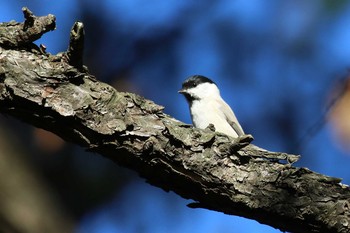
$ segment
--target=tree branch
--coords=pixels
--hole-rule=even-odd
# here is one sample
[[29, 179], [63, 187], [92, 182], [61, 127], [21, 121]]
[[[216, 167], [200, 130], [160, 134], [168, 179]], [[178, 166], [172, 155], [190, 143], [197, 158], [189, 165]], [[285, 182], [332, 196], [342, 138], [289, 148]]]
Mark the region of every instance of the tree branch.
[[2, 47], [13, 48], [18, 48], [24, 46], [30, 47], [31, 43], [40, 38], [43, 34], [47, 32], [55, 29], [55, 16], [49, 14], [48, 16], [40, 17], [35, 17], [31, 11], [28, 8], [24, 7], [22, 9], [25, 19], [25, 23], [18, 23], [14, 21], [7, 23], [2, 23], [0, 26], [0, 43]]
[[[26, 22], [20, 24], [12, 22], [0, 24], [0, 112], [11, 115], [28, 123], [55, 133], [64, 139], [107, 157], [120, 165], [135, 170], [150, 183], [163, 189], [173, 191], [185, 198], [194, 200], [190, 207], [199, 207], [254, 219], [284, 231], [299, 232], [350, 232], [349, 202], [350, 198], [350, 188], [339, 183], [340, 179], [322, 175], [303, 168], [294, 167], [290, 162], [296, 162], [298, 156], [266, 151], [246, 143], [248, 136], [235, 140], [225, 135], [213, 132], [210, 128], [203, 130], [193, 128], [163, 113], [164, 108], [135, 94], [118, 92], [110, 86], [97, 80], [82, 68], [82, 42], [71, 43], [69, 51], [55, 56], [43, 53], [41, 49], [34, 49], [31, 43], [34, 38], [24, 26], [28, 20], [26, 16]], [[32, 22], [29, 26], [40, 35], [46, 32], [49, 28]], [[35, 22], [40, 19], [53, 25], [54, 16], [35, 17], [31, 14], [30, 19]], [[14, 24], [18, 31], [11, 36], [6, 30], [13, 30]], [[83, 24], [79, 22], [78, 31], [82, 31]], [[23, 45], [31, 49], [23, 50]]]

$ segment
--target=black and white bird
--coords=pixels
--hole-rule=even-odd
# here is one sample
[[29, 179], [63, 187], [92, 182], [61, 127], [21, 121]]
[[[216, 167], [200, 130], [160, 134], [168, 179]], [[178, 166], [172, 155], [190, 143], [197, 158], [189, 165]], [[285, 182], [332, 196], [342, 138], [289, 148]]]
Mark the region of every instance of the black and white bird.
[[184, 95], [188, 103], [190, 108], [190, 112], [193, 124], [195, 127], [203, 129], [209, 126], [209, 124], [213, 124], [216, 131], [226, 134], [235, 138], [239, 137], [244, 135], [244, 132], [236, 117], [234, 113], [230, 107], [222, 98], [219, 90], [217, 86], [213, 81], [206, 77], [199, 75], [195, 75], [190, 77], [182, 83], [182, 89], [178, 92]]

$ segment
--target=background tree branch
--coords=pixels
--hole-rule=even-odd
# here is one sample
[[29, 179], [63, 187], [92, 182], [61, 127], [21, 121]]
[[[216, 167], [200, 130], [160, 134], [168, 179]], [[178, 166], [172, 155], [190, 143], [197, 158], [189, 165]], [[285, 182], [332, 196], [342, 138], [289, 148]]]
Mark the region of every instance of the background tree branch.
[[28, 123], [55, 133], [64, 139], [84, 147], [88, 150], [103, 155], [121, 165], [135, 170], [150, 183], [163, 189], [173, 191], [185, 198], [195, 200], [189, 207], [200, 207], [249, 218], [285, 231], [300, 232], [350, 232], [349, 202], [350, 198], [350, 188], [339, 183], [340, 179], [325, 176], [306, 169], [292, 166], [290, 162], [296, 162], [298, 156], [266, 151], [251, 145], [247, 145], [246, 137], [235, 140], [225, 135], [213, 132], [210, 128], [203, 130], [195, 129], [163, 113], [163, 107], [132, 93], [117, 92], [114, 88], [97, 80], [82, 66], [83, 24], [78, 22], [72, 27], [69, 51], [53, 56], [31, 43], [48, 30], [54, 29], [54, 17], [50, 15], [42, 17], [36, 17], [24, 7], [25, 23], [0, 23], [0, 112], [11, 115]]
[[8, 233], [34, 233], [43, 232], [52, 233], [73, 232], [74, 226], [74, 221], [72, 217], [59, 203], [58, 199], [53, 191], [48, 185], [32, 162], [27, 156], [26, 151], [18, 144], [13, 134], [2, 125], [0, 133], [0, 191], [0, 231]]

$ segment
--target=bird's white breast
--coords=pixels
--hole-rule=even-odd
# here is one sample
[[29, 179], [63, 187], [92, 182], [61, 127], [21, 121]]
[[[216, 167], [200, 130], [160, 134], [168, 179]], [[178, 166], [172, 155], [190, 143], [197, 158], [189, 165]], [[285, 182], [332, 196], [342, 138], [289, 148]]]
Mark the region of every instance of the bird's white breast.
[[214, 125], [216, 131], [226, 134], [233, 137], [238, 137], [238, 135], [235, 131], [227, 121], [225, 115], [220, 107], [223, 101], [220, 96], [220, 98], [214, 98], [216, 99], [211, 98], [207, 100], [206, 99], [198, 100], [193, 101], [190, 110], [193, 123], [195, 127], [203, 129], [207, 127], [210, 123]]

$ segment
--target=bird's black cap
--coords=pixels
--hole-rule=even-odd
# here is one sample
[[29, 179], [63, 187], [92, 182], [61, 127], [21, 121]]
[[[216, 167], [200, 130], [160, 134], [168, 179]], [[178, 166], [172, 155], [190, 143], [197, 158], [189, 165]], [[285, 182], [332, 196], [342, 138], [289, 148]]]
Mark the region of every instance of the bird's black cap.
[[182, 90], [184, 90], [198, 86], [199, 84], [206, 83], [211, 83], [215, 84], [212, 80], [204, 76], [200, 75], [195, 75], [191, 76], [183, 82], [182, 86]]

